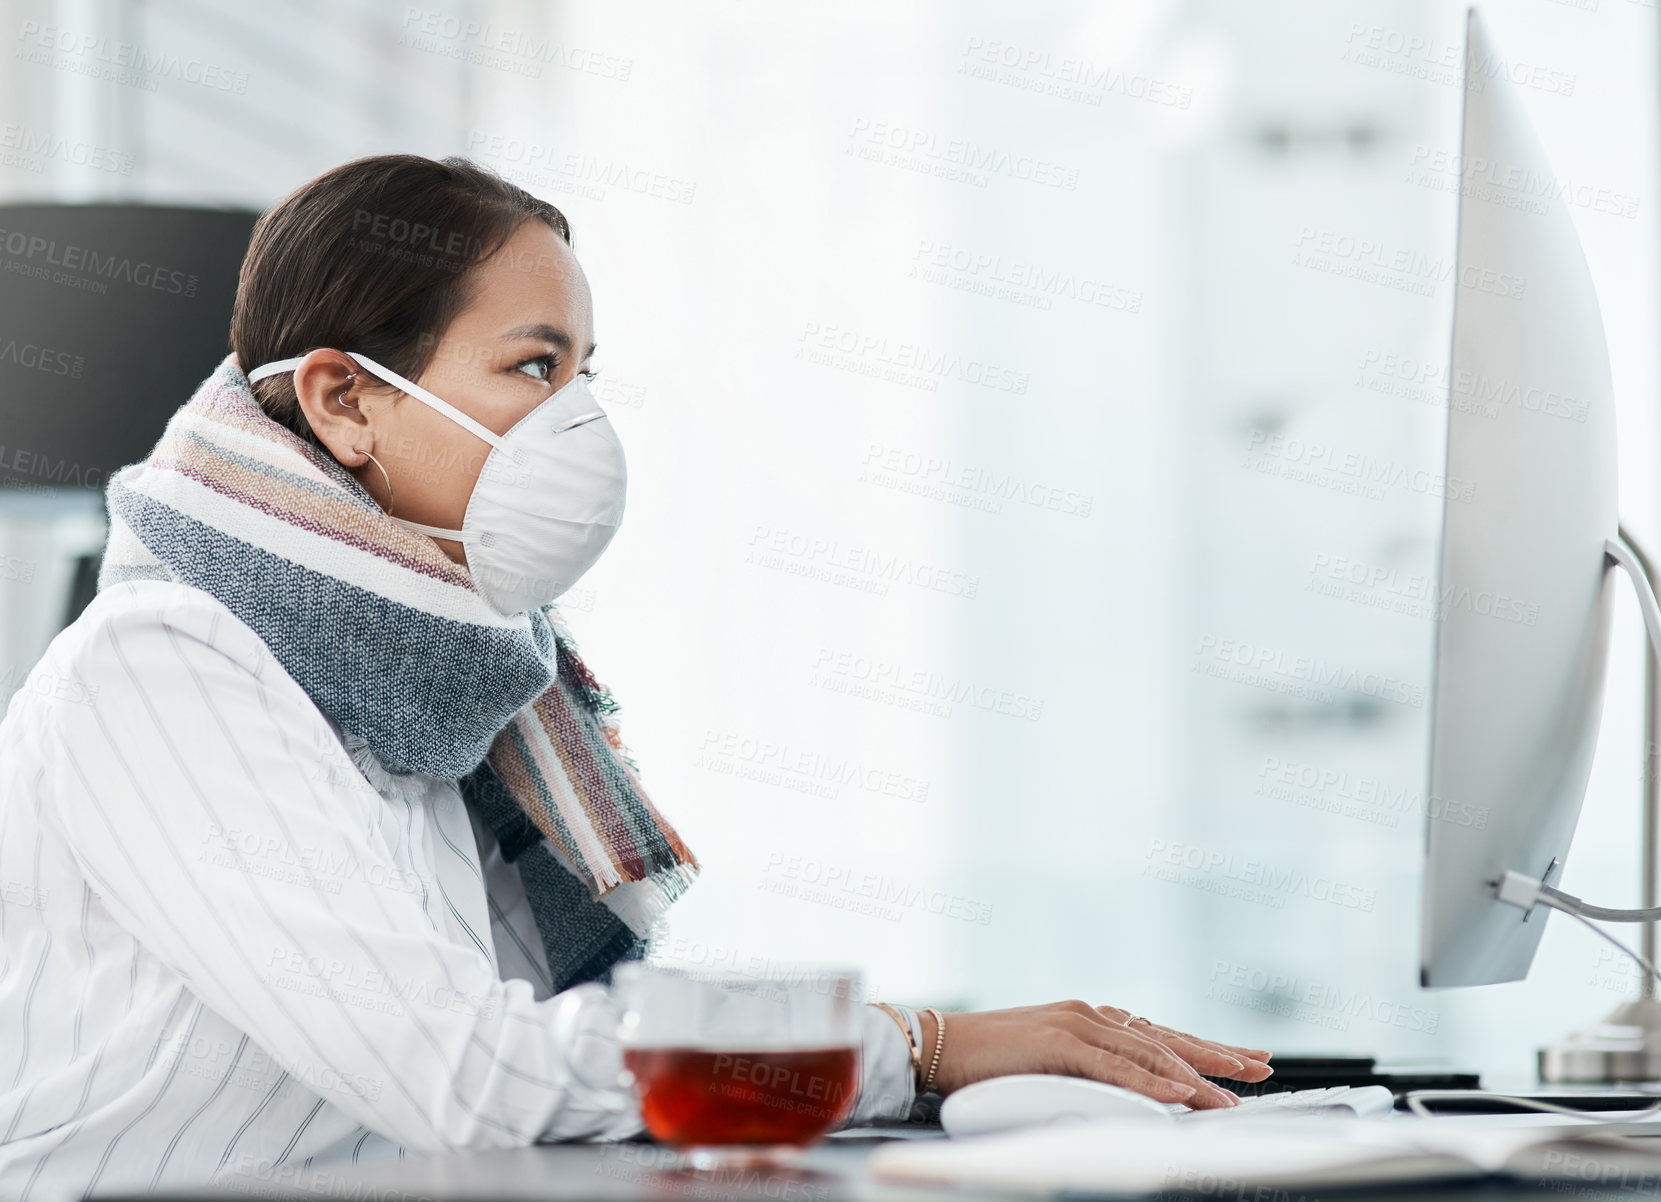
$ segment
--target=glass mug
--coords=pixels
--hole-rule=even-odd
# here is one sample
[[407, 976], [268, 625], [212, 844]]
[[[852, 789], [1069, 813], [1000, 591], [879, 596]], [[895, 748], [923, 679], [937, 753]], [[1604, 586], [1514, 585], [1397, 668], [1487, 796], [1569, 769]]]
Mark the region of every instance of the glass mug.
[[761, 977], [699, 973], [632, 961], [617, 966], [611, 979], [622, 1011], [620, 1035], [625, 1068], [632, 1079], [648, 1134], [682, 1152], [692, 1167], [709, 1168], [783, 1160], [842, 1124], [856, 1105], [860, 1076], [861, 976], [854, 970], [809, 968]]

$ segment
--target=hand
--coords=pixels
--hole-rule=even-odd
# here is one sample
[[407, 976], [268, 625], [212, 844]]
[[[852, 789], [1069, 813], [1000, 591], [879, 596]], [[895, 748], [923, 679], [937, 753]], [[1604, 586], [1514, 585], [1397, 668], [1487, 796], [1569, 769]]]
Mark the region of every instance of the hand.
[[[1269, 1051], [1236, 1047], [1199, 1038], [1138, 1018], [1119, 1008], [1069, 1001], [991, 1011], [950, 1013], [946, 1017], [946, 1038], [935, 1080], [935, 1090], [943, 1095], [984, 1078], [1021, 1073], [1051, 1073], [1083, 1077], [1125, 1087], [1161, 1102], [1181, 1102], [1199, 1110], [1237, 1105], [1239, 1096], [1202, 1079], [1199, 1072], [1259, 1083], [1272, 1074]], [[924, 1032], [923, 1065], [926, 1070], [932, 1058], [937, 1035], [932, 1015], [920, 1011]]]

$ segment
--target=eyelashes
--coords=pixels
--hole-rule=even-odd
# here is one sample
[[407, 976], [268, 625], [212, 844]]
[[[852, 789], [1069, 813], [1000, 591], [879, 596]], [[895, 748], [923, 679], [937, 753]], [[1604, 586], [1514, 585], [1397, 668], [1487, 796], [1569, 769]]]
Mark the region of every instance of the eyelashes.
[[[524, 372], [531, 378], [545, 383], [551, 380], [561, 361], [556, 353], [547, 353], [542, 355], [530, 357], [514, 365], [510, 370], [520, 372], [533, 365], [540, 365], [542, 369], [540, 373]], [[596, 369], [590, 369], [577, 374], [592, 382], [600, 372]]]
[[[529, 357], [514, 365], [511, 371], [522, 372], [531, 378], [546, 383], [552, 376], [558, 365], [558, 356], [552, 353]], [[524, 369], [533, 365], [540, 365], [542, 369], [541, 373], [525, 372]]]

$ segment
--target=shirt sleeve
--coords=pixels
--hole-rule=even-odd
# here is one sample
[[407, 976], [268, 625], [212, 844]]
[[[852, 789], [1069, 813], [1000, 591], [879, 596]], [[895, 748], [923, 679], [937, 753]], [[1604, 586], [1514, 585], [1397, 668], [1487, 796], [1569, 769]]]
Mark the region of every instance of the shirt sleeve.
[[259, 1042], [288, 1074], [369, 1128], [414, 1150], [430, 1152], [526, 1145], [540, 1138], [618, 1138], [640, 1130], [638, 1107], [623, 1080], [613, 1000], [600, 986], [581, 986], [538, 1002], [527, 980], [502, 980], [477, 946], [450, 942], [404, 888], [371, 817], [382, 800], [356, 770], [320, 712], [252, 631], [205, 593], [180, 585], [146, 582], [119, 603], [101, 594], [106, 610], [52, 645], [53, 670], [83, 686], [48, 715], [54, 788], [50, 810], [104, 906], [200, 998]]
[[877, 1119], [904, 1119], [909, 1117], [915, 1097], [913, 1070], [908, 1041], [892, 1018], [874, 1005], [865, 1005], [862, 1019], [861, 1091], [858, 1101], [845, 1126], [866, 1125]]

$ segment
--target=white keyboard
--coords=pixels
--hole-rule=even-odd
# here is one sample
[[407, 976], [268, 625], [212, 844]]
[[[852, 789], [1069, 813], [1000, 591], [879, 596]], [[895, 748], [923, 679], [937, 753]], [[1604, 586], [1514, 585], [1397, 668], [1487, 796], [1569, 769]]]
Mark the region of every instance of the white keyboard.
[[1245, 1115], [1322, 1113], [1364, 1117], [1376, 1117], [1390, 1114], [1394, 1107], [1394, 1097], [1389, 1088], [1379, 1085], [1356, 1087], [1341, 1086], [1321, 1089], [1295, 1090], [1244, 1097], [1239, 1105], [1225, 1109], [1193, 1110], [1179, 1103], [1166, 1105], [1167, 1112], [1181, 1118], [1195, 1119]]

